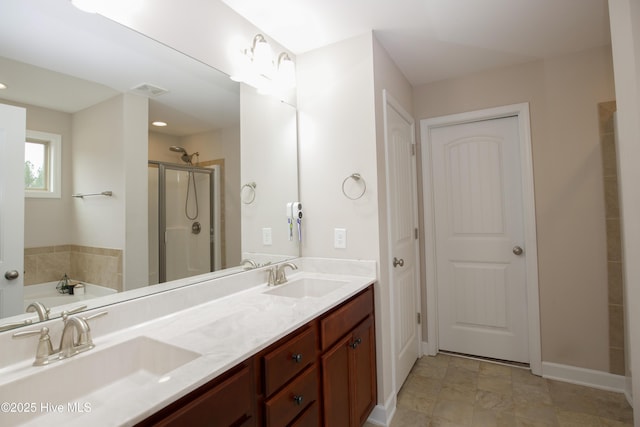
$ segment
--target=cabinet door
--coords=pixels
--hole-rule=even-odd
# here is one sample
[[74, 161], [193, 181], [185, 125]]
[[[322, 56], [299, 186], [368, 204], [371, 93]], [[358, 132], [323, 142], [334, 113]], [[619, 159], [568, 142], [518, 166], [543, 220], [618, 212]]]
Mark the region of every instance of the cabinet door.
[[376, 403], [377, 397], [376, 369], [375, 352], [375, 335], [373, 316], [370, 315], [359, 325], [354, 329], [349, 349], [351, 366], [350, 367], [353, 389], [352, 394], [353, 402], [352, 407], [353, 425], [360, 426], [365, 422]]
[[349, 364], [351, 335], [348, 335], [338, 342], [322, 356], [321, 361], [322, 366], [323, 404], [324, 426], [349, 426], [351, 417], [350, 404], [350, 391]]

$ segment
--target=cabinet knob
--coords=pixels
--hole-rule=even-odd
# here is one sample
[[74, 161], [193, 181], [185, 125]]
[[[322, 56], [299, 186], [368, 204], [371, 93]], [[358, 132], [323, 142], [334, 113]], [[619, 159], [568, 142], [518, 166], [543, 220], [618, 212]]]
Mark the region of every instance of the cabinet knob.
[[294, 395], [293, 398], [294, 402], [298, 405], [301, 405], [303, 401], [304, 400], [302, 395]]
[[355, 339], [350, 345], [352, 349], [356, 349], [362, 342], [362, 339], [359, 337]]
[[303, 359], [303, 355], [298, 353], [299, 354], [293, 354], [291, 359], [297, 363], [301, 363]]

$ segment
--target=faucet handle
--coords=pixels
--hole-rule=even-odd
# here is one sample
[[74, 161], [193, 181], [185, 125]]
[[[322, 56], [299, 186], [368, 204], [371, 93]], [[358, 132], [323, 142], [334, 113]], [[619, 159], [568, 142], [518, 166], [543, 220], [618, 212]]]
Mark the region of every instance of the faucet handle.
[[267, 270], [267, 282], [268, 286], [272, 286], [276, 284], [276, 275], [277, 277], [276, 267], [272, 267], [268, 269]]
[[61, 314], [62, 318], [66, 320], [66, 319], [69, 315], [77, 313], [86, 309], [87, 307], [87, 305], [82, 305], [71, 309], [62, 311]]
[[108, 311], [103, 311], [94, 314], [87, 317], [82, 317], [82, 319], [85, 323], [87, 325], [87, 329], [86, 334], [82, 334], [79, 336], [79, 340], [78, 344], [81, 345], [85, 344], [92, 345], [92, 338], [90, 332], [90, 328], [87, 322], [96, 318], [101, 317], [108, 314]]
[[103, 316], [108, 314], [108, 311], [102, 311], [86, 317], [81, 318], [85, 321], [87, 321]]
[[39, 330], [23, 331], [12, 334], [14, 338], [18, 338], [22, 337], [38, 335], [40, 336], [38, 346], [36, 352], [36, 356], [33, 365], [38, 366], [45, 365], [49, 363], [49, 357], [54, 353], [51, 341], [49, 334], [49, 329], [46, 327], [44, 327]]

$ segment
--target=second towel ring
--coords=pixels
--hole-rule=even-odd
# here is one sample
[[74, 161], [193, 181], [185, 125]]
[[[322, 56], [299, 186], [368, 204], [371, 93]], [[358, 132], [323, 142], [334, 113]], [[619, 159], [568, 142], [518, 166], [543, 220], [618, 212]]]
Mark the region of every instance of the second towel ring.
[[[364, 179], [359, 173], [353, 173], [345, 178], [343, 181], [342, 186], [342, 191], [345, 196], [346, 197], [351, 200], [357, 200], [359, 199], [365, 194], [366, 190], [366, 183]], [[346, 191], [345, 186], [347, 182], [350, 178], [351, 179], [355, 181], [356, 183], [361, 182], [363, 187], [361, 193], [354, 197], [349, 196]]]
[[[256, 188], [257, 184], [254, 182], [250, 182], [243, 185], [242, 184], [241, 191], [241, 199], [244, 204], [251, 204], [255, 200], [256, 194]], [[249, 200], [245, 200], [243, 196], [245, 187], [250, 189], [250, 198]]]

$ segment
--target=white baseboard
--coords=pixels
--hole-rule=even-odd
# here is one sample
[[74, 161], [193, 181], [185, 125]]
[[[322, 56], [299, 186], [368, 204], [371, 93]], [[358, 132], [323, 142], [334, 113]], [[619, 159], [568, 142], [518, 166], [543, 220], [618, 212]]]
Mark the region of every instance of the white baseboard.
[[566, 365], [557, 364], [549, 362], [542, 362], [542, 375], [544, 378], [557, 380], [566, 382], [614, 392], [625, 393], [626, 389], [626, 377], [605, 372]]
[[396, 410], [397, 400], [396, 394], [392, 393], [385, 403], [384, 406], [379, 404], [375, 406], [367, 421], [372, 424], [379, 426], [389, 426], [394, 415]]
[[431, 347], [429, 343], [430, 342], [422, 341], [422, 347], [421, 345], [422, 353], [423, 355], [434, 356], [438, 353], [437, 349]]

